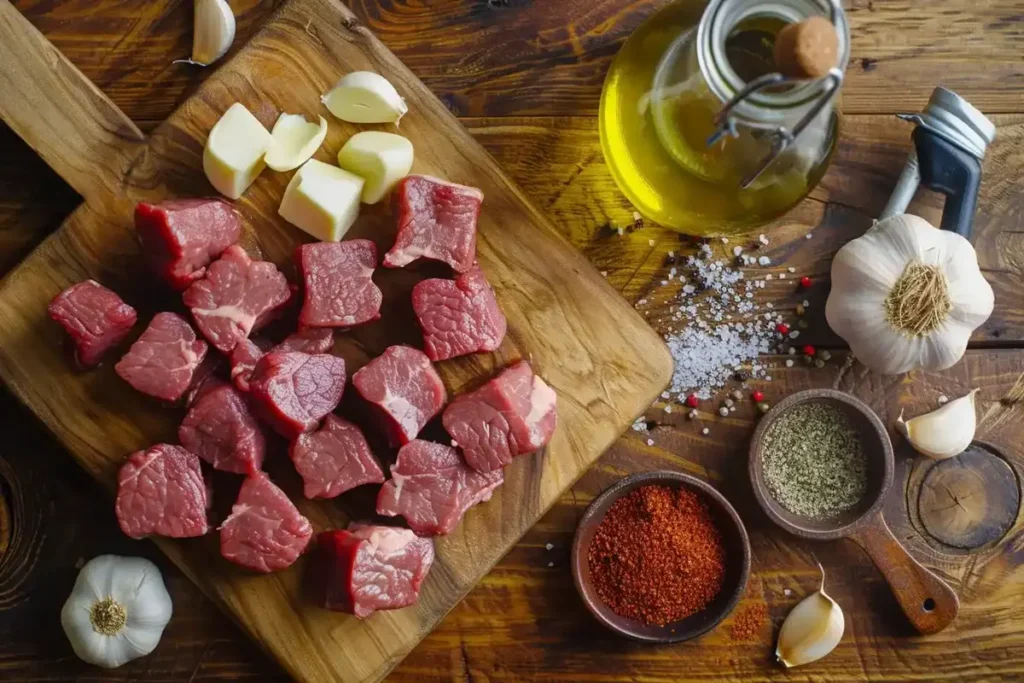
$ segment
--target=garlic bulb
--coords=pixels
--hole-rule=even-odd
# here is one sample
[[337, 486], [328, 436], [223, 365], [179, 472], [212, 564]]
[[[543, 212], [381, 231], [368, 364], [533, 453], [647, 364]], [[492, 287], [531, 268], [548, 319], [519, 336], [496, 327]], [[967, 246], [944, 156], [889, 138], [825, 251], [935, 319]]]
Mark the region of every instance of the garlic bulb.
[[824, 592], [824, 570], [822, 569], [821, 585], [818, 591], [809, 596], [796, 605], [787, 616], [780, 631], [776, 653], [777, 659], [788, 668], [816, 661], [830, 653], [839, 643], [844, 632], [845, 624], [843, 612], [837, 603]]
[[905, 436], [910, 444], [920, 453], [934, 459], [947, 459], [960, 454], [969, 447], [974, 438], [977, 424], [975, 405], [975, 397], [977, 389], [962, 397], [947, 403], [935, 411], [904, 421], [902, 412], [896, 424], [898, 430]]
[[107, 668], [115, 668], [127, 662], [150, 653], [155, 649], [172, 614], [172, 603], [158, 568], [149, 559], [103, 555], [91, 560], [82, 568], [61, 613], [62, 626], [77, 656], [88, 663]]
[[993, 309], [994, 299], [992, 288], [981, 274], [975, 251], [968, 241], [955, 233], [938, 230], [922, 218], [905, 214], [880, 221], [863, 236], [850, 242], [837, 253], [832, 265], [832, 289], [826, 305], [826, 318], [832, 329], [848, 343], [854, 355], [868, 368], [884, 374], [898, 374], [920, 368], [939, 370], [952, 366], [962, 357], [972, 332], [987, 320]]

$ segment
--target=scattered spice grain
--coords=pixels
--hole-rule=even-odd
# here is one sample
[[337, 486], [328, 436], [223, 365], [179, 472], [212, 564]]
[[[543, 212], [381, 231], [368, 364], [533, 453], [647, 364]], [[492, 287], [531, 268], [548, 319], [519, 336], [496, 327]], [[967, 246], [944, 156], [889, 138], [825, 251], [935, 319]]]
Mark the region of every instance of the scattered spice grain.
[[768, 616], [767, 604], [761, 602], [741, 607], [734, 619], [729, 631], [730, 640], [737, 641], [750, 640], [758, 635]]
[[865, 494], [867, 487], [867, 466], [858, 432], [842, 410], [830, 403], [810, 402], [793, 406], [780, 416], [764, 434], [762, 455], [765, 480], [772, 496], [785, 508], [795, 514], [814, 519], [827, 519], [853, 508]]
[[662, 626], [698, 612], [709, 604], [721, 590], [724, 579], [726, 555], [721, 535], [704, 500], [695, 491], [682, 487], [649, 485], [640, 487], [613, 503], [596, 531], [588, 551], [588, 562], [595, 590], [602, 601], [617, 614], [650, 625]]

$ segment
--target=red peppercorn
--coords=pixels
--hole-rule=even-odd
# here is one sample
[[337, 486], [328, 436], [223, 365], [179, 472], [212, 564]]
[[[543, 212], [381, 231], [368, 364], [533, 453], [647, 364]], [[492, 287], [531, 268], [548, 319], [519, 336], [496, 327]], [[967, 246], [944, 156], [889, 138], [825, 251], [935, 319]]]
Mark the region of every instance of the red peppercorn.
[[807, 276], [803, 276], [800, 281], [800, 285], [804, 288], [808, 288], [811, 286], [812, 282], [811, 278]]
[[751, 398], [757, 403], [761, 403], [764, 399], [764, 393], [758, 390], [752, 391]]
[[699, 404], [699, 400], [696, 395], [691, 394], [687, 397], [686, 402], [687, 406], [693, 408], [697, 408]]
[[784, 323], [779, 323], [776, 327], [777, 332], [782, 335], [788, 335], [790, 331], [790, 327]]
[[816, 354], [816, 350], [814, 346], [809, 344], [804, 346], [802, 350], [805, 355], [809, 356], [813, 356]]

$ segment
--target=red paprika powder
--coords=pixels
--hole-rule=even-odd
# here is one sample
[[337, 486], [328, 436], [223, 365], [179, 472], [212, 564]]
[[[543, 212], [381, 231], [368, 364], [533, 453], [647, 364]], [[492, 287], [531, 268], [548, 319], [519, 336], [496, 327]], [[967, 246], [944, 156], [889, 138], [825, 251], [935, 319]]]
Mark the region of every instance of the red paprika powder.
[[686, 488], [650, 485], [638, 488], [613, 503], [598, 528], [588, 550], [588, 562], [593, 585], [600, 599], [618, 615], [650, 625], [662, 626], [700, 611], [712, 601], [723, 586], [726, 555], [721, 535], [714, 523], [706, 502], [695, 492]]

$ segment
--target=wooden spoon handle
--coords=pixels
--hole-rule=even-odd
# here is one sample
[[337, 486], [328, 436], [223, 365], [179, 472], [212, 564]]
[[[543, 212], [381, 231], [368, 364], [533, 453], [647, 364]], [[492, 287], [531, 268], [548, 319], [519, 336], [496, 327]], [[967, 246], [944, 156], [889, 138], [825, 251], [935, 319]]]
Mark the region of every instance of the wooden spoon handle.
[[74, 189], [87, 201], [103, 202], [112, 188], [119, 187], [131, 164], [144, 147], [145, 137], [130, 119], [122, 112], [79, 71], [7, 0], [0, 1], [0, 117], [23, 139]]
[[914, 627], [923, 634], [931, 634], [941, 631], [953, 622], [959, 610], [959, 601], [955, 592], [941, 579], [914, 559], [893, 535], [880, 514], [873, 520], [849, 537], [866, 551], [891, 587], [902, 609]]

